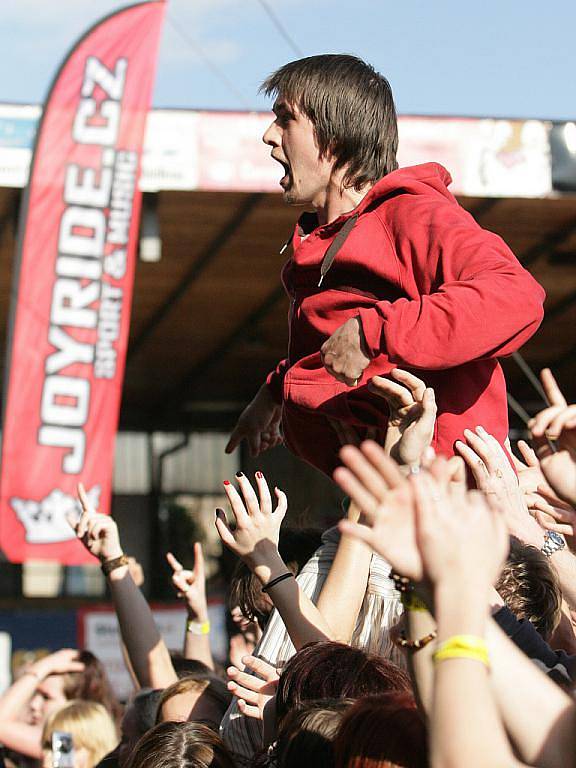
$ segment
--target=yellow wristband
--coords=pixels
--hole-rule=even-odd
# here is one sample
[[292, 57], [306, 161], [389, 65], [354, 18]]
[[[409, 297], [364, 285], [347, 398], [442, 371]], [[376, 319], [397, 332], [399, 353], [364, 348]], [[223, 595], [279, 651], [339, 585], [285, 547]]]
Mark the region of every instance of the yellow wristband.
[[406, 611], [418, 611], [423, 612], [428, 610], [427, 604], [412, 592], [403, 592], [401, 595], [401, 601], [402, 605]]
[[488, 650], [485, 640], [480, 637], [469, 635], [457, 635], [451, 637], [441, 644], [433, 656], [435, 663], [454, 658], [475, 660], [483, 664], [488, 668], [490, 667]]
[[191, 633], [191, 634], [200, 636], [209, 634], [210, 630], [210, 621], [199, 622], [192, 620], [188, 620], [186, 626], [187, 632]]

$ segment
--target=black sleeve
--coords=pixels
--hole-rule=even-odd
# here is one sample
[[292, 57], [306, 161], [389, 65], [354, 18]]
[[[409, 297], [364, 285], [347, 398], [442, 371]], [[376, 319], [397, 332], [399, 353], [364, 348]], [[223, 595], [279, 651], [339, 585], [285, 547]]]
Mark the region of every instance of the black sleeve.
[[553, 650], [528, 620], [518, 620], [508, 607], [504, 606], [493, 615], [494, 620], [513, 642], [531, 659], [542, 667], [548, 676], [561, 684], [566, 684], [576, 679], [576, 657], [572, 656], [561, 650]]

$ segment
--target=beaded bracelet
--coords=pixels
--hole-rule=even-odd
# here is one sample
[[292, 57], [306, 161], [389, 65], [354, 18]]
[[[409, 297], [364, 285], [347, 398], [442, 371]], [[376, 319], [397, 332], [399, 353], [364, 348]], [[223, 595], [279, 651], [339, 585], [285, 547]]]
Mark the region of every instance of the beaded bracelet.
[[407, 638], [405, 632], [402, 632], [394, 638], [394, 643], [399, 647], [404, 648], [410, 651], [417, 651], [425, 647], [437, 637], [437, 633], [434, 629], [433, 631], [421, 638], [413, 640]]
[[410, 579], [407, 577], [402, 576], [397, 573], [392, 571], [390, 574], [390, 578], [394, 583], [396, 590], [402, 593], [413, 591], [414, 587]]

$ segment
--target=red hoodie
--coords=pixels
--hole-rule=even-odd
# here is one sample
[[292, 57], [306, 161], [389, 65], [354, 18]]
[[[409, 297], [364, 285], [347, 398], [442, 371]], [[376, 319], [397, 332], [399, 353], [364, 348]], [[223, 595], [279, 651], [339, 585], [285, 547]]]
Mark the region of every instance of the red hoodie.
[[[508, 427], [505, 379], [496, 357], [508, 355], [523, 345], [537, 329], [543, 317], [544, 290], [521, 265], [500, 237], [481, 228], [447, 190], [452, 178], [442, 166], [432, 163], [396, 170], [379, 181], [366, 195], [356, 209], [321, 227], [314, 214], [303, 214], [293, 236], [293, 256], [284, 267], [282, 277], [291, 301], [289, 355], [266, 380], [276, 400], [283, 403], [283, 427], [286, 444], [294, 453], [330, 475], [338, 463], [339, 442], [326, 417], [342, 420], [358, 427], [376, 426], [385, 431], [388, 410], [385, 401], [369, 392], [366, 385], [374, 374], [385, 375], [395, 367], [411, 370], [435, 390], [438, 412], [433, 445], [441, 454], [452, 455], [454, 441], [463, 438], [463, 429], [482, 425], [502, 443], [507, 436]], [[324, 341], [350, 317], [360, 317], [371, 360], [358, 386], [352, 389], [333, 378], [323, 367], [319, 350]], [[321, 265], [326, 251], [345, 222], [353, 216], [358, 218], [319, 287]]]

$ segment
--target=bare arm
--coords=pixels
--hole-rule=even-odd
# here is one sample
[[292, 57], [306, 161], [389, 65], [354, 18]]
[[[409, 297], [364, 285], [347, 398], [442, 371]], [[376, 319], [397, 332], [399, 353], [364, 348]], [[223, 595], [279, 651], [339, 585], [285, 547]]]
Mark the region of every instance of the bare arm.
[[[574, 707], [572, 700], [544, 675], [501, 631], [493, 620], [488, 620], [485, 634], [492, 666], [490, 679], [494, 698], [506, 729], [526, 763], [548, 768], [565, 765], [575, 751], [573, 740], [576, 733]], [[342, 488], [360, 503], [369, 516], [369, 528], [341, 523], [342, 529], [366, 542], [390, 562], [397, 571], [419, 584], [424, 579], [424, 565], [417, 545], [415, 520], [408, 483], [403, 482], [395, 466], [375, 444], [363, 444], [360, 450], [349, 448], [342, 454], [346, 468], [338, 472], [337, 479]], [[425, 652], [420, 650], [415, 657], [420, 667], [417, 680], [424, 703], [429, 699], [430, 685]], [[466, 551], [478, 549], [478, 543], [469, 527]], [[464, 713], [468, 722], [474, 722], [473, 714], [469, 707], [461, 707], [457, 715]], [[413, 633], [418, 637], [423, 636], [430, 625], [421, 625]], [[518, 765], [511, 761], [499, 763], [495, 760], [490, 765]], [[461, 578], [452, 578], [459, 587], [467, 582]], [[414, 614], [409, 620], [422, 621], [424, 617]], [[480, 574], [487, 564], [479, 563], [476, 569]], [[380, 490], [375, 481], [378, 474], [382, 477]], [[453, 706], [445, 714], [447, 719], [457, 708]], [[447, 593], [445, 614], [450, 606], [450, 599]], [[538, 707], [528, 707], [526, 702], [538, 702]], [[385, 492], [387, 497], [386, 506], [380, 504]], [[452, 720], [451, 731], [460, 731]], [[491, 596], [485, 599], [486, 613]], [[472, 684], [467, 676], [462, 685]], [[440, 640], [440, 615], [437, 613]], [[474, 604], [475, 597], [470, 597], [470, 605]], [[485, 696], [485, 687], [480, 679], [480, 683]], [[481, 672], [471, 672], [478, 678]], [[386, 492], [386, 485], [394, 488]], [[466, 761], [459, 764], [474, 765]]]
[[[357, 539], [342, 534], [335, 557], [317, 601], [317, 607], [326, 622], [332, 629], [334, 640], [345, 643], [350, 643], [366, 591], [372, 554], [372, 550]], [[349, 521], [358, 522], [360, 515], [358, 507], [352, 501], [347, 516]]]
[[[224, 511], [217, 510], [216, 526], [223, 543], [245, 562], [264, 587], [278, 577], [289, 572], [278, 551], [278, 537], [281, 523], [287, 510], [287, 502], [285, 494], [276, 488], [277, 508], [272, 510], [272, 501], [266, 480], [259, 472], [256, 477], [259, 494], [259, 499], [247, 478], [242, 474], [237, 480], [243, 496], [228, 482], [224, 485], [236, 523], [234, 531], [229, 528]], [[297, 650], [309, 642], [332, 639], [333, 631], [312, 601], [301, 591], [295, 579], [290, 576], [268, 589], [269, 596], [280, 614], [292, 641]]]
[[83, 670], [84, 665], [77, 660], [77, 650], [64, 649], [36, 661], [4, 693], [0, 698], [0, 742], [6, 747], [29, 757], [40, 759], [42, 755], [41, 742], [42, 726], [27, 724], [21, 720], [22, 713], [36, 692], [37, 688], [48, 676]]

